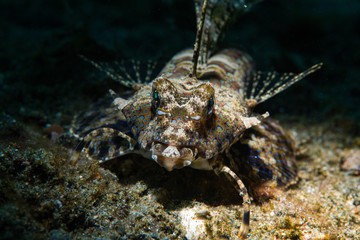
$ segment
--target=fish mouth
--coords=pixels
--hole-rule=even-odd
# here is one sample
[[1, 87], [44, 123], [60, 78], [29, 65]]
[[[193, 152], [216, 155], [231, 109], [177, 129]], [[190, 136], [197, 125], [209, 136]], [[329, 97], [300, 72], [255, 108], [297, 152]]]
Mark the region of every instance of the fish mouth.
[[158, 143], [153, 143], [151, 150], [153, 160], [157, 162], [161, 166], [167, 169], [168, 171], [172, 171], [173, 169], [177, 169], [185, 167], [191, 165], [192, 161], [194, 161], [198, 151], [196, 147], [169, 145], [157, 142]]

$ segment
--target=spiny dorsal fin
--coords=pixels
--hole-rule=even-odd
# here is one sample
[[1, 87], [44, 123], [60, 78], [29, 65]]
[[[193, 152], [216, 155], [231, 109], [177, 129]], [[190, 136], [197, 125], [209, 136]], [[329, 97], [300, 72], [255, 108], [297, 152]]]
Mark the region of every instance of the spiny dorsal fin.
[[314, 65], [308, 69], [303, 72], [298, 74], [292, 73], [285, 73], [281, 74], [276, 72], [265, 72], [257, 71], [250, 80], [246, 82], [245, 89], [246, 99], [251, 100], [255, 100], [257, 104], [262, 102], [274, 96], [310, 74], [320, 69], [323, 64], [319, 62], [319, 64]]
[[[195, 45], [195, 50], [198, 44], [199, 51], [199, 55], [198, 62], [199, 66], [206, 65], [208, 59], [215, 49], [216, 46], [224, 31], [231, 22], [234, 21], [239, 13], [244, 12], [248, 7], [248, 6], [261, 0], [194, 0], [196, 13], [197, 17], [198, 31], [197, 38]], [[206, 5], [205, 12], [202, 11]]]
[[197, 78], [197, 66], [199, 61], [199, 57], [201, 44], [202, 36], [204, 35], [203, 32], [203, 28], [205, 20], [206, 10], [207, 10], [208, 0], [204, 0], [203, 6], [202, 6], [200, 18], [199, 20], [195, 44], [194, 47], [193, 60], [192, 58], [193, 64], [192, 75]]
[[145, 84], [151, 82], [156, 75], [158, 71], [154, 71], [158, 66], [157, 61], [142, 61], [133, 59], [125, 61], [126, 60], [116, 61], [111, 63], [105, 62], [96, 62], [85, 57], [80, 55], [81, 58], [90, 63], [98, 69], [103, 72], [107, 74], [110, 78], [119, 82], [123, 85], [130, 88], [138, 89], [136, 86]]

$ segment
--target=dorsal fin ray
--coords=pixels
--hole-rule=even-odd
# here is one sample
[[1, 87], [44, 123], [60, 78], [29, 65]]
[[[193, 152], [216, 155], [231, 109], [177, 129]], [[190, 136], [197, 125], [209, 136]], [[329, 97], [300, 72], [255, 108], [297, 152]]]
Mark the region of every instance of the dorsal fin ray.
[[[260, 0], [221, 0], [223, 1], [215, 0], [194, 0], [197, 19], [198, 28], [198, 32], [195, 44], [195, 51], [198, 46], [198, 61], [193, 65], [199, 65], [199, 67], [206, 65], [208, 59], [214, 51], [218, 42], [222, 35], [222, 34], [229, 24], [232, 21], [236, 19], [236, 15], [243, 12], [247, 9], [249, 5], [259, 1]], [[203, 11], [205, 8], [205, 12]]]
[[252, 78], [245, 82], [245, 98], [248, 100], [255, 100], [257, 104], [263, 102], [281, 92], [310, 74], [320, 69], [323, 64], [319, 63], [314, 65], [303, 72], [298, 74], [292, 73], [285, 73], [281, 74], [276, 72], [264, 72], [258, 71], [253, 74]]
[[109, 77], [114, 80], [129, 88], [137, 89], [139, 88], [135, 86], [147, 84], [152, 81], [159, 71], [158, 67], [158, 62], [150, 60], [146, 61], [135, 60], [135, 59], [117, 61], [109, 63], [107, 62], [96, 62], [81, 55], [80, 56], [82, 59], [88, 62], [104, 73]]

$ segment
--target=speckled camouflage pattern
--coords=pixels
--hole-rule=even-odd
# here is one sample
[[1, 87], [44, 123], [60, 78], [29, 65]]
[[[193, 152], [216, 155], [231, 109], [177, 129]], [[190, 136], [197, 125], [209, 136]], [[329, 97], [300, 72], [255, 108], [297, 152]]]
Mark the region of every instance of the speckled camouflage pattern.
[[[127, 99], [112, 93], [114, 100], [111, 106], [95, 114], [88, 112], [77, 118], [73, 132], [82, 139], [76, 151], [77, 155], [82, 151], [86, 151], [89, 158], [94, 159], [100, 162], [123, 156], [130, 153], [136, 153], [153, 160], [170, 171], [176, 168], [191, 167], [204, 170], [213, 170], [218, 174], [223, 172], [235, 179], [244, 203], [245, 211], [240, 236], [246, 237], [248, 231], [250, 198], [247, 190], [248, 186], [254, 191], [263, 187], [282, 187], [297, 181], [297, 169], [295, 163], [295, 144], [291, 137], [274, 121], [267, 119], [269, 113], [259, 114], [253, 113], [253, 108], [259, 103], [275, 95], [321, 67], [320, 63], [299, 74], [287, 73], [282, 75], [275, 72], [266, 73], [255, 71], [251, 57], [237, 49], [226, 49], [213, 53], [214, 49], [213, 45], [220, 34], [214, 34], [209, 27], [213, 24], [217, 25], [216, 32], [223, 28], [224, 22], [217, 23], [210, 13], [211, 20], [206, 26], [213, 35], [206, 35], [211, 43], [196, 41], [202, 44], [199, 61], [194, 60], [194, 50], [185, 50], [175, 55], [152, 82], [140, 86], [136, 83], [134, 95]], [[208, 9], [202, 9], [209, 14], [218, 1], [210, 1]], [[111, 77], [115, 73], [105, 70]], [[225, 1], [226, 5], [236, 1]], [[195, 1], [198, 7], [199, 1]], [[211, 36], [216, 36], [214, 40]], [[98, 64], [93, 64], [100, 68]]]

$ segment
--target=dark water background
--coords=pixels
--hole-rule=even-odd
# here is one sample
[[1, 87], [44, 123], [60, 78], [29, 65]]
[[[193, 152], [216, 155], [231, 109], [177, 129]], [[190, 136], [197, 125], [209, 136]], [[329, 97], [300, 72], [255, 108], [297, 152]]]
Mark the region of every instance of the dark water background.
[[[66, 125], [74, 112], [80, 110], [87, 104], [106, 94], [109, 87], [121, 91], [122, 87], [104, 76], [77, 56], [82, 54], [92, 59], [111, 61], [115, 59], [154, 59], [164, 63], [180, 50], [193, 46], [195, 35], [195, 19], [192, 1], [166, 0], [142, 1], [138, 0], [126, 1], [46, 1], [42, 0], [30, 1], [21, 0], [13, 1], [1, 0], [0, 5], [0, 106], [2, 111], [26, 122], [33, 120], [38, 123], [55, 122]], [[358, 123], [360, 112], [358, 105], [360, 101], [360, 0], [331, 0], [324, 1], [296, 0], [292, 1], [278, 0], [267, 0], [255, 6], [234, 24], [220, 46], [234, 47], [244, 50], [254, 57], [259, 70], [270, 70], [299, 72], [316, 63], [324, 62], [323, 69], [297, 84], [284, 93], [258, 107], [259, 111], [268, 110], [273, 114], [280, 112], [290, 115], [301, 116], [318, 122], [330, 118], [348, 118]]]

